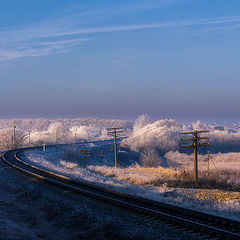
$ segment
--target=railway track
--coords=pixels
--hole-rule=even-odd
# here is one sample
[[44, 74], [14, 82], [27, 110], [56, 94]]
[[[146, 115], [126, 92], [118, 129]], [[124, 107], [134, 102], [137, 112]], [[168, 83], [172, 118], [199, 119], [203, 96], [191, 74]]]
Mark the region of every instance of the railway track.
[[125, 193], [101, 187], [85, 182], [79, 182], [65, 176], [45, 170], [29, 164], [20, 159], [20, 154], [25, 148], [20, 150], [12, 150], [4, 153], [2, 156], [3, 161], [15, 168], [21, 171], [36, 177], [79, 193], [121, 208], [150, 218], [156, 220], [179, 227], [185, 230], [189, 230], [203, 237], [202, 239], [210, 238], [219, 239], [240, 239], [240, 222], [233, 220], [209, 214], [199, 211], [192, 210], [172, 205], [130, 195]]

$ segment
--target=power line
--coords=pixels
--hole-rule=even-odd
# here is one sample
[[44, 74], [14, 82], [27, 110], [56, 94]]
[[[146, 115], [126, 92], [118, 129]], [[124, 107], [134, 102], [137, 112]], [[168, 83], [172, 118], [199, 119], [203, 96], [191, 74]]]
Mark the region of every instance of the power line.
[[31, 131], [28, 131], [28, 145], [30, 148], [31, 144], [31, 139], [30, 134], [31, 136]]
[[14, 122], [13, 127], [13, 149], [17, 148], [16, 147], [16, 126]]

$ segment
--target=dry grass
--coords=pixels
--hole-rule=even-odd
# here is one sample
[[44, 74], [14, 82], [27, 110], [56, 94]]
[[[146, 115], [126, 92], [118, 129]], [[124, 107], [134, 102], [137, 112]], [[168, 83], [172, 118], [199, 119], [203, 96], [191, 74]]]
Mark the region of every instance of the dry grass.
[[199, 174], [199, 179], [197, 185], [194, 181], [193, 177], [193, 173], [192, 171], [188, 171], [184, 169], [180, 169], [179, 171], [176, 171], [174, 178], [169, 178], [163, 179], [161, 176], [150, 183], [155, 186], [159, 186], [163, 184], [164, 183], [168, 185], [170, 187], [193, 188], [204, 189], [218, 189], [232, 191], [240, 191], [240, 174], [238, 171], [228, 170], [214, 170], [210, 172], [204, 171], [200, 171]]
[[240, 200], [240, 193], [238, 192], [228, 192], [216, 190], [211, 191], [207, 190], [197, 190], [194, 195], [194, 197], [199, 199], [206, 200], [212, 200], [216, 201], [220, 203], [229, 203], [227, 202], [232, 201], [239, 202]]
[[240, 190], [240, 175], [239, 171], [227, 170], [214, 170], [210, 172], [204, 171], [199, 171], [199, 181], [197, 185], [194, 182], [193, 175], [193, 171], [190, 171], [183, 168], [179, 169], [167, 168], [160, 167], [154, 168], [146, 168], [142, 167], [138, 166], [126, 168], [117, 168], [102, 166], [90, 166], [90, 169], [102, 175], [115, 178], [121, 181], [127, 181], [131, 183], [142, 185], [151, 184], [149, 185], [159, 186], [164, 183], [172, 187], [187, 187], [208, 188], [213, 189], [217, 188], [219, 189], [236, 191]]
[[133, 184], [142, 185], [146, 185], [150, 184], [155, 181], [160, 177], [162, 178], [160, 179], [170, 178], [176, 175], [177, 171], [173, 169], [169, 168], [164, 168], [160, 167], [154, 168], [153, 167], [149, 168], [144, 168], [139, 166], [127, 168], [118, 168], [102, 166], [91, 166], [88, 168], [102, 175], [109, 177], [113, 177], [120, 181], [126, 181]]
[[178, 171], [172, 168], [168, 168], [158, 167], [156, 168], [152, 167], [148, 168], [136, 167], [131, 167], [133, 168], [128, 168], [128, 171], [132, 172], [136, 172], [145, 174], [149, 174], [153, 175], [152, 174], [156, 175], [157, 173], [157, 175], [161, 174], [163, 176], [167, 176], [169, 177], [174, 176], [179, 173], [178, 172]]
[[239, 202], [240, 200], [240, 175], [239, 171], [229, 170], [214, 170], [210, 172], [204, 171], [199, 171], [199, 179], [198, 184], [195, 184], [193, 177], [193, 172], [185, 169], [184, 168], [180, 169], [166, 168], [161, 167], [153, 168], [145, 168], [138, 165], [134, 167], [125, 168], [101, 167], [91, 167], [91, 169], [100, 174], [106, 176], [113, 177], [120, 181], [125, 181], [129, 183], [140, 185], [154, 186], [158, 187], [179, 188], [191, 188], [198, 189], [192, 197], [195, 198], [209, 200], [213, 200], [218, 202], [225, 203], [231, 200]]

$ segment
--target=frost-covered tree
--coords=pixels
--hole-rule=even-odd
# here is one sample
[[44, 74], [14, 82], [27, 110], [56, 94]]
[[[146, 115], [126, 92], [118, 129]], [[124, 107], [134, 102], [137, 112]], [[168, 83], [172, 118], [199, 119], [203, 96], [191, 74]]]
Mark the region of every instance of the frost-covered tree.
[[134, 124], [133, 131], [137, 131], [145, 126], [150, 123], [150, 119], [149, 116], [148, 116], [144, 114], [140, 115], [135, 121]]
[[180, 134], [182, 131], [183, 127], [180, 123], [175, 120], [170, 119], [160, 120], [150, 123], [148, 122], [146, 117], [142, 117], [137, 121], [138, 123], [134, 128], [131, 134], [128, 139], [124, 140], [124, 144], [129, 146], [132, 150], [137, 151], [141, 151], [148, 147], [152, 149], [156, 149], [159, 153], [165, 153], [168, 151], [179, 149], [180, 139]]
[[20, 148], [20, 147], [24, 146], [24, 142], [26, 139], [28, 135], [24, 134], [23, 132], [16, 129], [15, 131], [15, 135], [14, 136], [14, 132], [12, 128], [8, 128], [0, 131], [0, 145], [2, 150], [7, 150], [16, 148]]
[[67, 134], [65, 130], [64, 132], [63, 126], [61, 122], [55, 122], [50, 124], [47, 130], [41, 131], [32, 131], [31, 136], [32, 141], [37, 145], [44, 143], [59, 143], [64, 142], [64, 138], [66, 135]]

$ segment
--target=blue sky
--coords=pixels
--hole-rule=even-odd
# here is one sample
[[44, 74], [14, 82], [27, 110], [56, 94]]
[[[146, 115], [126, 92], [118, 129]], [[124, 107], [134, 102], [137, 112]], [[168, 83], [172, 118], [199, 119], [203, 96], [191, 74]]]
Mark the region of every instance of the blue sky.
[[105, 0], [78, 1], [70, 0], [46, 0], [36, 1], [30, 0], [12, 1], [2, 0], [0, 4], [0, 74], [1, 83], [0, 106], [0, 118], [44, 117], [53, 118], [64, 117], [69, 118], [94, 116], [92, 117], [133, 119], [144, 112], [154, 118], [174, 118], [185, 121], [198, 119], [212, 121], [239, 121], [240, 85], [240, 1], [234, 0]]

